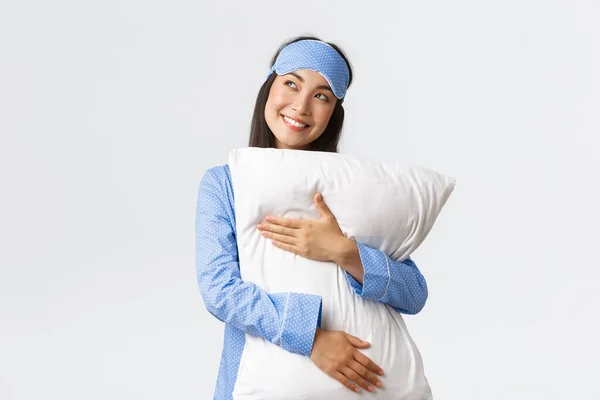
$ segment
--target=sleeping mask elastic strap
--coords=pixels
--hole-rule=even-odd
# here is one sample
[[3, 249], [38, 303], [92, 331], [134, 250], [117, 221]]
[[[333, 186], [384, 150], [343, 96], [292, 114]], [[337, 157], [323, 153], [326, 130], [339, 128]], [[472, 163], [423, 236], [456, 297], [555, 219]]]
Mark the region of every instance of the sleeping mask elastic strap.
[[332, 47], [326, 43], [316, 40], [309, 39], [291, 43], [282, 49], [266, 78], [268, 78], [274, 71], [279, 75], [284, 75], [296, 70], [303, 69], [313, 70], [320, 73], [328, 82], [332, 89], [335, 96], [343, 102], [349, 80], [349, 72], [347, 64], [338, 52]]

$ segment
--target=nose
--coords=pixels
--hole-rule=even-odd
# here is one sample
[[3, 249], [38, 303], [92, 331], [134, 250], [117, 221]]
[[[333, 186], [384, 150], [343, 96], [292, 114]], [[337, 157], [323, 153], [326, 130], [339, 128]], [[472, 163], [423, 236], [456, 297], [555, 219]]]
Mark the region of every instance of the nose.
[[295, 96], [294, 101], [292, 105], [292, 109], [297, 112], [297, 113], [302, 114], [310, 115], [310, 94], [297, 94], [299, 95]]

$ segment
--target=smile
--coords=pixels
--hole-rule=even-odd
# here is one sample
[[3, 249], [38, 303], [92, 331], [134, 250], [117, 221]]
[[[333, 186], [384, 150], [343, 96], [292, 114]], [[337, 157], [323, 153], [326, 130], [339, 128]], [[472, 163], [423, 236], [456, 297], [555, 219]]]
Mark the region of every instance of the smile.
[[282, 115], [282, 118], [286, 125], [291, 128], [295, 130], [302, 130], [308, 127], [310, 125], [304, 124], [303, 124], [290, 118], [286, 116]]

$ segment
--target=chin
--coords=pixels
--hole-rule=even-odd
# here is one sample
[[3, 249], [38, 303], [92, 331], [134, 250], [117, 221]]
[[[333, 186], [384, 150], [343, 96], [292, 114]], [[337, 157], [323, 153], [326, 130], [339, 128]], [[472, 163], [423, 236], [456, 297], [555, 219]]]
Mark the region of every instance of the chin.
[[286, 133], [281, 134], [283, 135], [275, 135], [276, 140], [281, 146], [285, 146], [286, 148], [299, 149], [303, 149], [309, 146], [311, 142], [311, 140], [302, 135], [302, 138], [298, 137], [298, 133], [294, 138], [294, 136]]
[[305, 142], [299, 143], [291, 142], [278, 140], [280, 147], [291, 149], [301, 150], [307, 148], [309, 145], [309, 143], [303, 143]]

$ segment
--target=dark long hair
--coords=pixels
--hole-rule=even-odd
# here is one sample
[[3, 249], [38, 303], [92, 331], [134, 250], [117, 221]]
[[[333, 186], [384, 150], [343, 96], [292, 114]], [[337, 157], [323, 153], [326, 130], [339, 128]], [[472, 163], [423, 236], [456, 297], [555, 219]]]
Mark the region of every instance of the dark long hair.
[[[263, 84], [258, 92], [251, 124], [249, 143], [249, 147], [275, 148], [275, 138], [272, 132], [268, 126], [265, 119], [265, 108], [269, 93], [277, 74], [273, 73]], [[327, 126], [321, 136], [309, 144], [309, 149], [314, 151], [337, 152], [337, 149], [341, 134], [344, 120], [344, 109], [340, 100], [336, 98], [336, 102], [334, 109]], [[297, 41], [309, 39], [323, 41], [315, 36], [300, 36], [291, 39], [282, 44], [276, 52], [271, 60], [270, 67], [273, 66], [279, 54], [284, 47]], [[334, 48], [345, 61], [348, 66], [349, 72], [349, 78], [348, 87], [351, 85], [353, 74], [351, 65], [347, 57], [341, 49], [336, 44], [325, 42]]]

